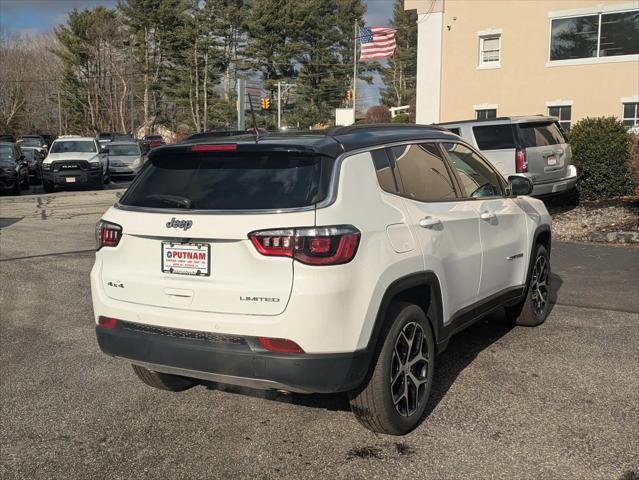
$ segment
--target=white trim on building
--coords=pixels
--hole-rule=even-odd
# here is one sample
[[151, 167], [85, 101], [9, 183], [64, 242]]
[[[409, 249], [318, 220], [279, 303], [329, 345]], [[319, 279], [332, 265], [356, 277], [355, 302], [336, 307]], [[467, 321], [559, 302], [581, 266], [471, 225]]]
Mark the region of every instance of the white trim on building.
[[443, 12], [418, 13], [418, 38], [417, 75], [416, 108], [416, 123], [423, 124], [438, 123], [440, 119], [441, 85], [442, 55]]

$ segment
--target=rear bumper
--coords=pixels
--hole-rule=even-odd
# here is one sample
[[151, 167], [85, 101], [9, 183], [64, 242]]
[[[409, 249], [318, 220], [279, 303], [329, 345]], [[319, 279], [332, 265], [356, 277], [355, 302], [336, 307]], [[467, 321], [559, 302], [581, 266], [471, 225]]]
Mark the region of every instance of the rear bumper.
[[569, 191], [575, 187], [577, 180], [577, 170], [575, 166], [569, 164], [568, 169], [568, 175], [560, 179], [556, 179], [548, 182], [534, 183], [533, 187], [532, 196], [541, 196], [559, 194]]
[[279, 354], [257, 349], [255, 340], [246, 337], [211, 335], [202, 332], [201, 338], [193, 338], [193, 331], [185, 338], [179, 330], [166, 330], [156, 333], [144, 326], [120, 321], [115, 329], [96, 328], [97, 341], [103, 352], [155, 371], [230, 384], [265, 389], [282, 389], [304, 393], [331, 393], [351, 390], [361, 384], [367, 372], [370, 358], [366, 351], [334, 354]]

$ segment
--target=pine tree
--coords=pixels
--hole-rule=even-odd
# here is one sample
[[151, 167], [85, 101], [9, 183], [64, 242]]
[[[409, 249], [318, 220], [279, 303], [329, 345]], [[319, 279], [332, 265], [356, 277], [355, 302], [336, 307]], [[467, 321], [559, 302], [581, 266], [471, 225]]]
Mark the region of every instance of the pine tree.
[[382, 103], [389, 106], [406, 106], [415, 93], [417, 62], [417, 17], [414, 10], [404, 11], [404, 0], [395, 0], [391, 26], [396, 29], [396, 37], [397, 47], [393, 56], [388, 59], [387, 66], [381, 69], [381, 76], [386, 87], [380, 91]]

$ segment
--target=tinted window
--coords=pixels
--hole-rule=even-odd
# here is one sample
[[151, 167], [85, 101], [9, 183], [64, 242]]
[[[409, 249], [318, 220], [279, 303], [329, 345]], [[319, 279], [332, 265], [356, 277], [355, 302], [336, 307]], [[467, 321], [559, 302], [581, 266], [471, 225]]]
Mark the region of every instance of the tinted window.
[[81, 153], [92, 153], [96, 152], [95, 143], [92, 141], [78, 141], [67, 140], [63, 141], [58, 141], [54, 142], [50, 153], [64, 153], [68, 152]]
[[552, 20], [551, 31], [551, 47], [550, 60], [558, 60], [597, 57], [597, 50], [599, 17], [597, 14], [592, 16], [585, 16]]
[[12, 146], [8, 145], [0, 145], [0, 164], [7, 165], [13, 165], [14, 163], [13, 150]]
[[440, 201], [451, 200], [457, 197], [451, 178], [438, 148], [433, 144], [423, 144], [392, 147], [391, 150], [401, 177], [404, 193], [407, 197], [421, 201]]
[[523, 147], [537, 147], [567, 143], [559, 127], [556, 122], [534, 122], [532, 123], [523, 123], [517, 124], [518, 126], [519, 136]]
[[371, 151], [371, 154], [376, 171], [378, 182], [380, 186], [383, 190], [391, 193], [395, 193], [399, 192], [394, 173], [391, 164], [390, 159], [385, 149]]
[[136, 144], [128, 145], [115, 145], [111, 144], [106, 148], [108, 148], [108, 152], [110, 156], [139, 156], [140, 152], [139, 148]]
[[38, 138], [23, 138], [21, 144], [25, 147], [40, 147], [41, 145], [41, 140]]
[[639, 54], [639, 10], [634, 11], [606, 14], [602, 14], [601, 25], [601, 33], [599, 57]]
[[502, 184], [498, 176], [488, 165], [485, 161], [469, 148], [461, 144], [453, 143], [444, 143], [443, 145], [450, 157], [452, 163], [459, 176], [465, 191], [466, 197], [478, 198], [499, 196], [503, 195]]
[[454, 134], [459, 136], [460, 134], [460, 128], [448, 128], [449, 131]]
[[309, 206], [324, 198], [326, 189], [323, 181], [322, 166], [330, 161], [317, 156], [282, 152], [270, 153], [246, 152], [219, 152], [218, 156], [195, 153], [181, 154], [177, 157], [157, 156], [147, 163], [138, 177], [120, 201], [125, 205], [158, 208], [185, 208], [211, 210], [248, 210], [292, 208]]
[[473, 131], [479, 150], [511, 149], [515, 148], [512, 124], [500, 124], [494, 125], [477, 126], [473, 127]]

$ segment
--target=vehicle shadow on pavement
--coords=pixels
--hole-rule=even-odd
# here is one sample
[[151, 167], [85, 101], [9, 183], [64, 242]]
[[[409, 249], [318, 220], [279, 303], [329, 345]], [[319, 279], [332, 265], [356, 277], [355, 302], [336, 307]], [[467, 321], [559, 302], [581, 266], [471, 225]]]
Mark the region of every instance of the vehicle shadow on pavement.
[[[433, 386], [425, 413], [424, 418], [430, 415], [444, 397], [462, 371], [473, 362], [481, 352], [494, 345], [498, 345], [501, 338], [515, 327], [515, 323], [507, 319], [504, 312], [500, 309], [477, 322], [473, 325], [452, 337], [446, 350], [441, 354], [437, 356]], [[347, 394], [343, 393], [333, 394], [304, 394], [290, 393], [272, 390], [260, 390], [242, 387], [218, 384], [214, 382], [201, 382], [208, 389], [255, 397], [272, 401], [328, 410], [333, 411], [350, 411], [350, 407]], [[562, 278], [552, 273], [550, 299], [550, 314], [557, 300], [558, 292], [563, 283]]]

